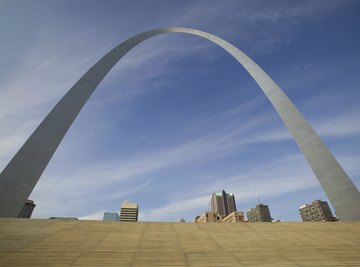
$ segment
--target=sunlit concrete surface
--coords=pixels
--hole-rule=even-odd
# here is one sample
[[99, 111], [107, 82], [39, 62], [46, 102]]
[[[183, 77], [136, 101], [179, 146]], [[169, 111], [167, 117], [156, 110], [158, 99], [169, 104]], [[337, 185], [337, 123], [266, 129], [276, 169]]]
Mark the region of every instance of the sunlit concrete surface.
[[126, 222], [79, 221], [27, 219], [0, 219], [0, 266], [360, 266], [360, 222], [262, 223], [234, 223], [230, 224], [222, 223], [164, 223], [142, 222], [134, 223]]

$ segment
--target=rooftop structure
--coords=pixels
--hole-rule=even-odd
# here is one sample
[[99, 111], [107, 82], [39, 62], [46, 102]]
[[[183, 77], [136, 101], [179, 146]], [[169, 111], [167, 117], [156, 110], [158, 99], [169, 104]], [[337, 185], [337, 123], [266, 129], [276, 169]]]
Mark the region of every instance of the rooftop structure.
[[204, 212], [199, 218], [197, 218], [196, 222], [200, 223], [209, 222], [220, 222], [221, 220], [220, 216], [218, 215], [214, 212], [206, 211], [208, 212]]
[[114, 212], [104, 212], [103, 219], [103, 221], [119, 221], [120, 218], [118, 213]]
[[221, 215], [216, 214], [215, 212], [207, 211], [208, 212], [204, 212], [201, 216], [196, 216], [196, 217], [193, 222], [199, 223], [210, 222], [226, 222], [230, 223], [237, 222], [244, 222], [244, 213], [235, 211], [231, 213], [227, 216], [226, 217]]
[[121, 204], [120, 217], [120, 221], [131, 222], [137, 222], [138, 220], [138, 216], [139, 208], [137, 204], [135, 203], [123, 203]]
[[222, 219], [222, 222], [232, 223], [235, 222], [244, 222], [244, 212], [241, 212], [235, 211], [229, 214], [229, 215]]
[[78, 218], [74, 217], [49, 217], [50, 220], [78, 220]]

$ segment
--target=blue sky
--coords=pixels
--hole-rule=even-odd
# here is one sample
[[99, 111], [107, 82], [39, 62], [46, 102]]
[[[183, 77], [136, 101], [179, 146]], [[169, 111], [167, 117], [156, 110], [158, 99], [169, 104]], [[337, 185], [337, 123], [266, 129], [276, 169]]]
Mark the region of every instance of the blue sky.
[[[181, 34], [165, 34], [146, 41], [127, 54], [105, 78], [78, 117], [55, 154], [30, 197], [37, 205], [32, 217], [66, 216], [87, 219], [102, 219], [103, 211], [118, 211], [122, 201], [137, 202], [140, 207], [140, 219], [146, 221], [177, 221], [181, 217], [189, 221], [209, 208], [210, 195], [223, 189], [234, 193], [238, 210], [244, 211], [257, 204], [257, 191], [261, 202], [268, 204], [273, 218], [291, 221], [299, 221], [298, 206], [316, 199], [327, 199], [305, 159], [268, 100], [244, 69], [222, 49], [198, 37]], [[87, 70], [110, 49], [136, 34], [154, 28], [172, 26], [189, 27], [209, 32], [229, 41], [255, 60], [279, 85], [306, 117], [357, 186], [360, 187], [360, 89], [360, 5], [359, 1], [143, 1], [40, 1], [0, 0], [0, 170], [4, 167], [55, 104]]]

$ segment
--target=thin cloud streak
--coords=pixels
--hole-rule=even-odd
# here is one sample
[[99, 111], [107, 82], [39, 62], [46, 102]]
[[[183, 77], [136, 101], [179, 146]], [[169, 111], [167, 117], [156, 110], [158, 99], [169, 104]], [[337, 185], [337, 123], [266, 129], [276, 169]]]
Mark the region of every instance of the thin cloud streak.
[[[254, 187], [257, 187], [261, 194], [261, 198], [268, 200], [282, 195], [289, 194], [313, 187], [319, 186], [315, 179], [310, 176], [310, 171], [295, 167], [298, 166], [299, 157], [291, 157], [278, 160], [275, 164], [272, 160], [270, 164], [258, 165], [256, 170], [251, 170], [235, 176], [227, 177], [217, 177], [211, 180], [212, 182], [189, 189], [186, 193], [178, 196], [165, 205], [142, 213], [142, 220], [174, 220], [174, 214], [184, 214], [183, 218], [188, 214], [200, 210], [205, 211], [209, 209], [208, 204], [212, 192], [216, 192], [224, 188], [223, 185], [227, 185], [235, 195], [237, 203], [242, 203], [237, 209], [245, 211], [256, 203], [256, 199]], [[281, 166], [276, 173], [269, 172], [271, 164], [271, 170], [276, 169], [276, 164]], [[277, 176], [278, 178], [272, 178]]]
[[[243, 72], [232, 72], [233, 65], [225, 65], [224, 51], [207, 41], [191, 36], [170, 34], [156, 37], [138, 46], [122, 59], [103, 81], [78, 119], [77, 124], [67, 136], [31, 196], [38, 203], [33, 216], [46, 217], [59, 215], [101, 219], [103, 208], [116, 207], [122, 199], [131, 197], [146, 202], [141, 216], [145, 220], [174, 220], [181, 214], [195, 214], [206, 208], [209, 195], [224, 188], [234, 192], [241, 208], [247, 208], [254, 203], [254, 183], [259, 189], [262, 197], [267, 201], [281, 196], [292, 204], [291, 211], [298, 208], [287, 192], [302, 192], [304, 201], [309, 196], [309, 190], [318, 192], [316, 197], [323, 197], [314, 177], [291, 137], [263, 95], [254, 99], [254, 95], [236, 95], [231, 102], [231, 88], [244, 90], [252, 88], [250, 78], [240, 79]], [[146, 20], [127, 5], [112, 6], [113, 13], [104, 14], [87, 6], [80, 10], [88, 16], [74, 16], [79, 10], [66, 10], [66, 15], [57, 20], [39, 20], [40, 29], [36, 29], [37, 37], [24, 47], [20, 64], [8, 69], [0, 83], [0, 167], [7, 163], [53, 106], [90, 66], [114, 46], [139, 32], [168, 25], [198, 28], [215, 34], [237, 46], [266, 68], [305, 115], [344, 167], [358, 183], [359, 173], [356, 137], [360, 134], [357, 104], [356, 50], [351, 47], [355, 44], [340, 38], [344, 43], [329, 42], [322, 48], [322, 38], [315, 38], [319, 32], [336, 37], [340, 29], [348, 29], [336, 12], [351, 13], [343, 7], [351, 7], [351, 1], [326, 1], [290, 3], [278, 1], [229, 1], [225, 3], [198, 1], [179, 5], [179, 9], [174, 8], [175, 2], [160, 11], [157, 6], [142, 11]], [[152, 98], [160, 91], [165, 94], [172, 90], [175, 78], [179, 86], [192, 86], [196, 78], [202, 80], [204, 88], [213, 82], [209, 76], [224, 77], [225, 71], [231, 73], [244, 88], [237, 88], [226, 78], [222, 79], [221, 93], [230, 95], [221, 100], [210, 90], [201, 91], [203, 102], [191, 106], [192, 110], [178, 109], [176, 115], [184, 121], [182, 125], [157, 125], [159, 131], [150, 131], [153, 114], [145, 114], [149, 128], [134, 127], [137, 131], [125, 133], [126, 137], [135, 135], [131, 142], [125, 140], [127, 151], [112, 151], [124, 147], [115, 141], [101, 154], [97, 154], [102, 143], [101, 139], [107, 131], [114, 131], [115, 135], [107, 135], [104, 139], [120, 135], [127, 129], [126, 118], [136, 119], [131, 112], [143, 104], [143, 98]], [[159, 200], [145, 199], [150, 193], [165, 192], [173, 188], [171, 196], [158, 196]], [[116, 125], [97, 123], [108, 116], [116, 118]], [[309, 60], [302, 60], [304, 46], [316, 51], [307, 53]], [[196, 60], [206, 62], [197, 68], [186, 68]], [[83, 155], [84, 146], [97, 148], [86, 152], [94, 156]], [[209, 71], [205, 65], [220, 65], [218, 69]], [[150, 103], [160, 105], [167, 104], [165, 100]], [[21, 25], [17, 25], [18, 33], [22, 40]], [[357, 36], [353, 28], [346, 35]], [[251, 102], [239, 105], [233, 103], [249, 100]], [[4, 55], [17, 53], [10, 49]], [[284, 59], [290, 54], [295, 57], [290, 60]], [[121, 105], [120, 109], [108, 108]], [[45, 27], [43, 21], [50, 21]], [[222, 107], [233, 105], [228, 109]]]
[[[136, 155], [119, 164], [119, 160], [110, 161], [105, 161], [92, 167], [87, 166], [66, 178], [61, 178], [64, 174], [52, 176], [48, 177], [37, 186], [32, 195], [36, 199], [48, 198], [49, 195], [55, 196], [59, 192], [66, 192], [63, 198], [74, 199], [84, 199], [96, 194], [100, 190], [105, 190], [115, 186], [115, 184], [121, 187], [127, 184], [123, 192], [108, 193], [101, 199], [109, 198], [118, 199], [128, 194], [140, 191], [149, 185], [150, 181], [143, 178], [152, 174], [152, 173], [162, 171], [177, 166], [183, 166], [190, 163], [199, 162], [206, 162], [226, 157], [230, 154], [235, 153], [244, 147], [250, 145], [254, 146], [266, 142], [278, 142], [287, 141], [292, 139], [289, 133], [275, 129], [269, 129], [262, 133], [252, 134], [253, 130], [258, 128], [269, 118], [261, 117], [257, 119], [253, 119], [249, 124], [243, 124], [239, 127], [225, 127], [209, 134], [202, 135], [195, 139], [181, 143], [171, 148], [157, 150], [140, 156]], [[280, 175], [268, 170], [278, 169], [283, 170], [285, 164], [277, 167], [274, 165], [273, 160], [270, 160], [272, 166], [265, 165], [264, 167], [258, 166], [256, 171], [243, 176], [248, 178], [252, 182], [254, 177], [262, 177], [265, 172], [271, 177], [276, 177]], [[286, 186], [280, 188], [284, 191], [269, 190], [266, 196], [281, 194], [288, 190], [303, 190], [309, 181], [300, 179], [285, 182]], [[328, 128], [328, 132], [321, 132], [325, 135], [327, 133], [333, 136], [336, 134], [344, 134], [344, 132], [334, 132], [332, 128]], [[249, 195], [244, 191], [239, 189], [238, 194], [241, 198], [248, 199]], [[155, 219], [157, 214], [154, 210], [154, 215], [144, 213], [144, 218]], [[242, 179], [241, 184], [249, 189], [252, 185], [247, 185], [246, 179]], [[224, 119], [221, 115], [213, 118], [214, 120], [210, 124], [216, 124], [219, 118]], [[223, 182], [235, 180], [239, 180], [239, 177], [222, 179]], [[234, 116], [234, 112], [227, 110], [223, 113], [229, 116]], [[277, 181], [273, 180], [274, 184], [284, 184], [284, 181]], [[236, 182], [232, 187], [234, 192], [237, 190]], [[212, 187], [213, 191], [220, 187], [217, 185]], [[249, 110], [253, 108], [253, 105], [248, 105]], [[241, 113], [245, 109], [236, 109]], [[39, 214], [48, 212], [39, 210]], [[259, 182], [259, 184], [264, 185], [264, 181]], [[195, 121], [192, 127], [198, 124]], [[289, 171], [288, 175], [294, 177]], [[194, 209], [199, 208], [195, 204]], [[144, 183], [141, 185], [135, 185], [139, 183]], [[266, 187], [271, 186], [265, 183]]]
[[[172, 149], [158, 151], [154, 153], [146, 155], [141, 158], [135, 157], [135, 160], [127, 162], [119, 167], [114, 169], [110, 167], [116, 165], [112, 163], [107, 163], [105, 167], [86, 168], [85, 172], [80, 172], [75, 176], [65, 179], [60, 179], [60, 177], [47, 178], [48, 182], [52, 179], [53, 183], [44, 183], [48, 186], [40, 186], [37, 190], [43, 192], [48, 192], [42, 197], [36, 194], [36, 189], [33, 196], [41, 201], [42, 198], [46, 199], [58, 191], [67, 192], [66, 198], [87, 197], [102, 188], [107, 188], [115, 183], [124, 182], [134, 178], [141, 180], [142, 176], [149, 173], [196, 160], [208, 161], [214, 157], [219, 158], [223, 157], [237, 149], [243, 146], [265, 142], [279, 141], [291, 139], [290, 135], [285, 132], [276, 130], [254, 135], [246, 135], [247, 130], [259, 127], [265, 119], [259, 118], [258, 120], [254, 120], [249, 124], [233, 129], [225, 128], [213, 133], [202, 136], [197, 139], [179, 145]], [[338, 136], [350, 134], [358, 132], [358, 129], [353, 129], [343, 126], [352, 123], [352, 117], [347, 121], [349, 115], [345, 115], [337, 119], [342, 124], [333, 124], [332, 121], [324, 122], [321, 131], [321, 135]], [[166, 213], [165, 211], [171, 209], [177, 212], [181, 212], [175, 204], [169, 203], [165, 207], [157, 209], [151, 212], [143, 214], [144, 220], [166, 219], [170, 219], [173, 212]], [[274, 195], [283, 193], [296, 188], [300, 191], [306, 187], [299, 185], [296, 181], [292, 183], [286, 183], [286, 190], [282, 191], [273, 191]], [[246, 200], [249, 195], [242, 191], [237, 195], [240, 195], [242, 200]], [[197, 197], [193, 209], [198, 209], [201, 204]], [[225, 115], [234, 115], [234, 111], [224, 111]], [[162, 218], [159, 214], [164, 212], [169, 216]], [[335, 131], [333, 127], [339, 127], [344, 130]], [[97, 177], [108, 177], [100, 182]], [[238, 111], [244, 112], [245, 110], [240, 108]], [[270, 195], [273, 190], [268, 190]], [[118, 197], [124, 194], [116, 194]], [[249, 108], [254, 108], [250, 104]], [[204, 199], [204, 196], [199, 198]]]

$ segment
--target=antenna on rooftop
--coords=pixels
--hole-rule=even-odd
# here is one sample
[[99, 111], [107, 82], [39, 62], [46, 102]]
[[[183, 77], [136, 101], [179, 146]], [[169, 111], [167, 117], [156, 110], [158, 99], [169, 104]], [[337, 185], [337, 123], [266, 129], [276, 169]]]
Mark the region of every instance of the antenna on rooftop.
[[257, 200], [257, 204], [261, 204], [260, 203], [259, 193], [256, 186], [255, 187], [256, 194]]

